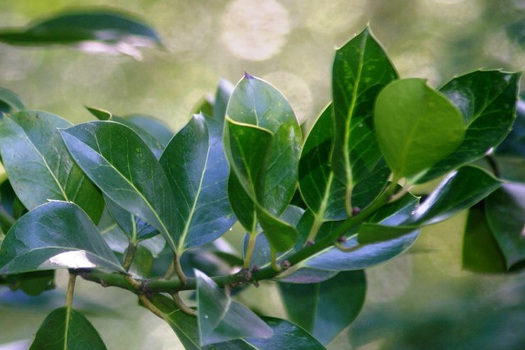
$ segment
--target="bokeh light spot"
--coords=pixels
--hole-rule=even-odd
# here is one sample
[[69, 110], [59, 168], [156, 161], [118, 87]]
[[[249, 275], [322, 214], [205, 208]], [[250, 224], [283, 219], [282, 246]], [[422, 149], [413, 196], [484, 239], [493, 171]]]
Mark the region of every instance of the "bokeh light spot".
[[258, 61], [269, 59], [280, 51], [281, 47], [286, 43], [287, 36], [290, 31], [290, 22], [288, 12], [281, 4], [273, 0], [262, 1], [254, 0], [235, 0], [227, 7], [222, 19], [222, 39], [227, 48], [235, 55], [244, 59]]

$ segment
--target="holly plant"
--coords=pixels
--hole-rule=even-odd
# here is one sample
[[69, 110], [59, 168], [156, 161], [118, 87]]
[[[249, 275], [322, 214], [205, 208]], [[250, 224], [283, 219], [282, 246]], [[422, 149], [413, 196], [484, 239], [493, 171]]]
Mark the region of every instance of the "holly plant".
[[[335, 52], [332, 71], [332, 100], [306, 131], [286, 98], [271, 84], [246, 72], [236, 85], [221, 80], [213, 101], [205, 101], [182, 128], [175, 133], [157, 119], [144, 115], [118, 116], [99, 108], [88, 108], [95, 120], [75, 125], [51, 113], [28, 110], [19, 96], [9, 90], [1, 89], [0, 154], [4, 170], [1, 189], [0, 283], [36, 295], [53, 286], [54, 270], [65, 269], [70, 275], [65, 305], [51, 312], [36, 332], [30, 349], [105, 349], [104, 342], [86, 317], [73, 306], [75, 281], [78, 277], [106, 287], [120, 288], [136, 295], [141, 306], [167, 322], [186, 349], [322, 349], [355, 320], [364, 304], [366, 289], [366, 269], [400, 256], [414, 244], [422, 227], [440, 222], [471, 208], [465, 233], [464, 268], [480, 272], [504, 272], [519, 268], [525, 260], [525, 246], [522, 230], [525, 222], [525, 183], [503, 180], [498, 161], [500, 154], [508, 154], [520, 140], [498, 147], [510, 132], [517, 114], [519, 74], [495, 70], [480, 70], [456, 77], [439, 88], [431, 87], [425, 79], [400, 77], [388, 56], [368, 27]], [[263, 315], [275, 301], [262, 299], [256, 313], [236, 297], [263, 281], [277, 285], [287, 316], [286, 320]], [[86, 23], [68, 17], [35, 24], [40, 30], [26, 29], [8, 36], [9, 44], [28, 44], [28, 38], [46, 43], [44, 32], [54, 36], [63, 24]], [[244, 242], [240, 251], [231, 250], [223, 236], [235, 225]], [[76, 37], [63, 36], [60, 45], [93, 38], [84, 26]], [[429, 194], [418, 193], [418, 185], [432, 181], [438, 183]], [[132, 35], [143, 35], [155, 41], [156, 36], [140, 27]], [[130, 36], [114, 36], [116, 42]]]

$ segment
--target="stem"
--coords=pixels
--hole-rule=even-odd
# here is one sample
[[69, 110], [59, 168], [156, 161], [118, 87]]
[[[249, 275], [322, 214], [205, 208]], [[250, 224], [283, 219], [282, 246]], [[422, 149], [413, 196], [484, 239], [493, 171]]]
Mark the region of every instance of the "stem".
[[67, 287], [66, 298], [66, 306], [69, 308], [73, 307], [72, 306], [73, 297], [74, 293], [75, 283], [77, 275], [75, 273], [71, 273], [70, 271], [69, 275], [68, 288]]
[[248, 246], [247, 246], [245, 258], [243, 268], [245, 269], [249, 269], [254, 250], [257, 237], [257, 235], [250, 232], [249, 237]]
[[323, 221], [321, 217], [319, 215], [315, 214], [314, 215], [314, 221], [310, 230], [309, 234], [305, 243], [308, 244], [308, 242], [314, 242], [315, 239], [323, 223]]
[[179, 308], [182, 311], [187, 314], [191, 316], [197, 316], [197, 311], [189, 307], [183, 302], [178, 293], [174, 293], [173, 295], [172, 293], [172, 298], [175, 303]]
[[272, 247], [270, 248], [271, 262], [271, 268], [275, 271], [279, 272], [282, 270], [278, 263], [277, 262], [277, 251]]
[[165, 314], [160, 310], [143, 294], [141, 294], [140, 296], [139, 294], [139, 299], [145, 307], [158, 317], [166, 321], [168, 321], [168, 320]]
[[129, 270], [133, 262], [137, 247], [135, 243], [130, 240], [128, 246], [125, 257], [123, 262], [123, 266], [126, 271], [130, 271]]
[[181, 266], [179, 257], [180, 256], [175, 254], [174, 256], [173, 263], [174, 268], [177, 275], [179, 279], [183, 285], [187, 283], [188, 282], [188, 278], [184, 273]]

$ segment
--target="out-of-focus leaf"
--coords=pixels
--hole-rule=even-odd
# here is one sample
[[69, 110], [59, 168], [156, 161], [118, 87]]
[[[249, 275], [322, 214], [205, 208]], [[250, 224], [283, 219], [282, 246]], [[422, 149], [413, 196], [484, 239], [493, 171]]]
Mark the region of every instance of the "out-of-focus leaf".
[[67, 202], [53, 201], [36, 208], [18, 220], [8, 233], [0, 249], [0, 274], [10, 274], [34, 271], [67, 268], [102, 268], [117, 271], [124, 271], [115, 256], [101, 236], [97, 228], [85, 213], [77, 205]]
[[505, 259], [499, 246], [488, 224], [484, 206], [480, 205], [472, 207], [469, 211], [467, 222], [465, 229], [463, 241], [462, 260], [462, 268], [468, 270], [480, 273], [501, 273], [507, 271]]
[[221, 79], [216, 92], [215, 97], [213, 108], [213, 119], [222, 124], [224, 123], [224, 119], [226, 114], [227, 106], [235, 86], [227, 80]]
[[508, 37], [517, 43], [523, 48], [521, 49], [525, 49], [525, 22], [524, 18], [519, 20], [511, 23], [506, 26], [506, 32]]
[[270, 317], [262, 317], [262, 319], [269, 328], [273, 331], [273, 335], [269, 338], [252, 338], [240, 339], [219, 343], [204, 346], [200, 346], [198, 324], [196, 318], [188, 315], [179, 310], [172, 300], [162, 295], [155, 295], [152, 299], [153, 304], [165, 315], [165, 320], [174, 331], [183, 345], [188, 350], [229, 350], [233, 349], [240, 350], [271, 350], [290, 349], [313, 350], [324, 350], [325, 348], [311, 335], [303, 329], [288, 321]]
[[374, 122], [377, 138], [385, 159], [396, 178], [412, 178], [423, 172], [454, 151], [462, 143], [465, 132], [465, 125], [460, 111], [442, 94], [427, 86], [423, 79], [411, 78], [396, 81], [386, 86], [377, 97], [374, 113]]
[[112, 118], [112, 113], [106, 110], [104, 110], [99, 108], [87, 107], [88, 106], [84, 107], [94, 116], [98, 119], [101, 120], [111, 120]]
[[22, 290], [26, 294], [31, 296], [35, 296], [39, 295], [44, 292], [55, 288], [55, 271], [34, 271], [33, 272], [21, 273], [22, 274], [10, 275], [6, 276], [6, 281], [8, 285], [11, 290]]
[[516, 105], [520, 74], [497, 71], [477, 71], [453, 79], [439, 90], [451, 100], [461, 111], [467, 126], [465, 137], [461, 145], [451, 154], [436, 164], [422, 177], [418, 180], [419, 184], [443, 174], [460, 166], [471, 162], [484, 156], [490, 149], [499, 145], [511, 129], [516, 115]]
[[464, 166], [448, 175], [430, 195], [413, 213], [402, 225], [410, 226], [419, 225], [428, 225], [443, 221], [449, 218], [463, 210], [467, 209], [486, 197], [500, 186], [501, 182], [481, 169], [473, 166]]
[[0, 31], [0, 42], [12, 45], [32, 46], [53, 45], [72, 45], [84, 51], [114, 54], [126, 54], [141, 59], [139, 47], [148, 47], [161, 46], [161, 40], [155, 30], [132, 16], [114, 11], [102, 10], [92, 10], [88, 11], [63, 13], [40, 21], [36, 21], [24, 28], [4, 29]]
[[197, 282], [198, 321], [199, 325], [200, 345], [207, 345], [242, 338], [270, 338], [273, 334], [273, 330], [249, 309], [233, 300], [208, 277], [196, 269], [195, 273]]
[[515, 265], [525, 260], [525, 236], [524, 232], [525, 224], [525, 185], [520, 183], [506, 183], [486, 199], [486, 216], [488, 224], [505, 258], [506, 266], [508, 270]]
[[[170, 181], [176, 201], [174, 214], [179, 224], [179, 230], [176, 234], [177, 238], [177, 253], [181, 256], [183, 251], [189, 248], [205, 244], [216, 239], [226, 232], [235, 222], [227, 196], [227, 182], [229, 171], [228, 164], [224, 155], [220, 134], [222, 130], [220, 126], [209, 130], [204, 115], [195, 115], [184, 128], [175, 135], [167, 147], [160, 160]], [[213, 119], [208, 122], [213, 123]]]
[[23, 111], [0, 120], [0, 151], [3, 163], [7, 171], [11, 185], [26, 208], [30, 210], [52, 199], [59, 200], [71, 201], [82, 207], [95, 222], [100, 218], [103, 207], [103, 200], [101, 194], [75, 163], [70, 155], [61, 138], [58, 128], [66, 128], [72, 126], [69, 122], [57, 116], [45, 112]]
[[1, 117], [1, 113], [9, 113], [13, 111], [18, 111], [26, 109], [23, 101], [17, 94], [10, 90], [5, 88], [0, 87], [0, 119]]
[[169, 181], [162, 167], [149, 148], [133, 130], [121, 124], [113, 122], [96, 121], [78, 125], [61, 131], [62, 135], [69, 150], [75, 160], [87, 175], [104, 193], [108, 197], [121, 207], [140, 218], [160, 231], [173, 251], [177, 249], [177, 240], [178, 224], [174, 214], [175, 202]]
[[335, 277], [323, 282], [314, 284], [301, 284], [279, 283], [279, 288], [289, 316], [291, 320], [308, 331], [323, 344], [327, 344], [332, 340], [345, 328], [353, 322], [359, 313], [364, 303], [366, 290], [366, 278], [363, 270], [338, 273]]
[[[358, 183], [370, 177], [370, 172], [375, 170], [378, 174], [386, 171], [377, 169], [379, 165], [388, 171], [386, 164], [380, 164], [382, 153], [375, 138], [372, 111], [378, 93], [385, 85], [397, 78], [397, 74], [387, 55], [368, 28], [366, 29], [346, 44], [336, 52], [333, 66], [332, 79], [333, 100], [335, 124], [334, 135], [334, 148], [331, 159], [332, 165], [336, 176], [346, 189], [346, 201], [347, 211], [351, 210], [352, 190]], [[387, 180], [387, 175], [367, 188], [376, 195], [380, 192]], [[363, 207], [369, 203], [360, 203]]]
[[323, 112], [308, 135], [303, 148], [300, 159], [299, 174], [299, 182], [301, 194], [305, 202], [313, 213], [322, 220], [341, 220], [347, 217], [345, 205], [345, 187], [334, 175], [330, 162], [330, 157], [333, 145], [333, 108], [330, 104]]
[[[257, 218], [271, 244], [276, 250], [283, 251], [291, 247], [297, 234], [296, 230], [277, 219], [290, 202], [296, 190], [299, 154], [302, 140], [300, 127], [291, 107], [282, 94], [266, 82], [246, 74], [235, 88], [228, 103], [224, 142], [226, 154], [235, 178], [230, 184], [240, 184], [241, 189], [229, 189], [230, 201], [235, 203], [237, 195], [244, 202], [254, 202], [247, 209], [256, 209], [251, 213], [236, 213], [243, 225], [247, 223], [252, 225], [244, 228], [253, 233], [255, 229], [254, 223]], [[243, 210], [240, 206], [232, 204], [233, 210]]]
[[57, 350], [61, 349], [90, 350], [105, 350], [106, 346], [96, 330], [87, 319], [79, 312], [71, 308], [65, 307], [61, 307], [51, 312], [46, 318], [35, 335], [35, 339], [31, 345], [30, 350]]

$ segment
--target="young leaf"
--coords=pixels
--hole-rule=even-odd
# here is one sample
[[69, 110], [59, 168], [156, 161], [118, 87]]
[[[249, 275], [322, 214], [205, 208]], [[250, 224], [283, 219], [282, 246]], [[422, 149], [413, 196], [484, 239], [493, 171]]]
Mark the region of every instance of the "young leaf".
[[198, 322], [199, 326], [200, 344], [205, 345], [227, 341], [242, 338], [267, 338], [271, 337], [273, 333], [272, 329], [251, 311], [244, 306], [234, 301], [208, 277], [198, 270], [195, 270], [197, 281]]
[[506, 265], [507, 269], [525, 260], [525, 238], [524, 234], [525, 220], [525, 185], [518, 183], [506, 183], [486, 199], [486, 215], [489, 226], [505, 258]]
[[366, 285], [365, 273], [362, 269], [357, 271], [341, 272], [334, 277], [324, 282], [313, 284], [301, 284], [279, 283], [279, 288], [289, 316], [291, 320], [311, 333], [321, 343], [326, 344], [333, 340], [340, 332], [354, 321], [359, 313], [365, 301]]
[[17, 94], [12, 91], [5, 88], [0, 87], [0, 119], [1, 117], [1, 113], [8, 113], [14, 111], [18, 111], [26, 109], [23, 101]]
[[88, 350], [105, 350], [106, 348], [100, 336], [96, 330], [87, 319], [79, 312], [71, 308], [65, 307], [61, 307], [51, 312], [45, 319], [37, 332], [29, 350], [57, 350], [61, 349]]
[[[335, 125], [334, 142], [334, 148], [331, 158], [331, 162], [336, 176], [346, 188], [346, 198], [347, 212], [351, 213], [352, 199], [352, 191], [355, 185], [361, 181], [369, 178], [370, 172], [378, 167], [382, 154], [374, 135], [373, 117], [372, 113], [374, 103], [379, 92], [385, 85], [397, 78], [397, 74], [387, 55], [373, 36], [368, 27], [342, 47], [337, 50], [333, 64], [332, 83]], [[371, 188], [377, 195], [387, 181], [386, 177]], [[387, 165], [381, 164], [383, 169]]]
[[[229, 168], [224, 154], [220, 134], [223, 128], [217, 127], [210, 130], [203, 115], [195, 115], [186, 126], [174, 136], [161, 157], [160, 162], [169, 178], [174, 197], [178, 199], [175, 205], [175, 211], [180, 231], [176, 233], [178, 240], [178, 254], [181, 255], [184, 250], [188, 248], [205, 244], [218, 238], [232, 226], [235, 220], [232, 214], [226, 193]], [[213, 123], [213, 119], [208, 122]]]
[[484, 205], [479, 205], [471, 208], [469, 211], [463, 239], [462, 260], [462, 268], [471, 271], [481, 273], [502, 273], [507, 271], [505, 258], [489, 226], [485, 212]]
[[451, 153], [462, 143], [465, 132], [465, 125], [460, 111], [443, 95], [427, 86], [424, 80], [412, 78], [399, 80], [386, 86], [377, 97], [374, 114], [374, 120], [377, 138], [385, 159], [393, 173], [395, 178], [412, 178], [431, 167]]
[[65, 128], [71, 126], [69, 122], [57, 116], [44, 112], [24, 111], [2, 119], [0, 123], [0, 151], [3, 163], [7, 171], [11, 185], [26, 208], [30, 210], [52, 199], [70, 201], [74, 202], [86, 211], [95, 222], [99, 220], [103, 207], [102, 195], [75, 163], [61, 139], [58, 128]]
[[412, 213], [411, 217], [401, 224], [403, 226], [418, 226], [434, 224], [443, 221], [464, 210], [469, 208], [487, 196], [501, 186], [501, 182], [481, 169], [473, 166], [464, 166], [448, 175], [421, 205]]
[[92, 11], [63, 13], [31, 24], [24, 28], [16, 29], [5, 29], [0, 32], [0, 42], [12, 45], [35, 46], [60, 44], [75, 46], [82, 50], [90, 52], [103, 52], [113, 54], [119, 53], [131, 55], [139, 60], [141, 56], [138, 47], [145, 47], [161, 46], [160, 36], [150, 27], [129, 15], [114, 11], [100, 10]]
[[169, 181], [163, 169], [149, 148], [139, 136], [129, 128], [119, 123], [111, 122], [96, 121], [77, 125], [62, 131], [62, 136], [72, 156], [85, 173], [104, 193], [108, 197], [120, 206], [156, 228], [160, 231], [172, 249], [176, 252], [178, 238], [175, 232], [179, 232], [174, 214], [175, 202]]
[[453, 79], [439, 90], [450, 99], [461, 111], [467, 127], [464, 139], [460, 146], [451, 154], [433, 166], [422, 178], [418, 179], [418, 183], [422, 183], [445, 173], [464, 164], [471, 162], [484, 156], [490, 148], [499, 145], [512, 128], [516, 115], [516, 100], [519, 87], [520, 73], [509, 73], [498, 71], [477, 71]]
[[0, 274], [10, 274], [40, 270], [45, 270], [67, 268], [101, 268], [124, 272], [118, 260], [103, 239], [96, 227], [87, 215], [79, 207], [72, 203], [53, 201], [36, 208], [18, 220], [8, 233], [0, 249]]

